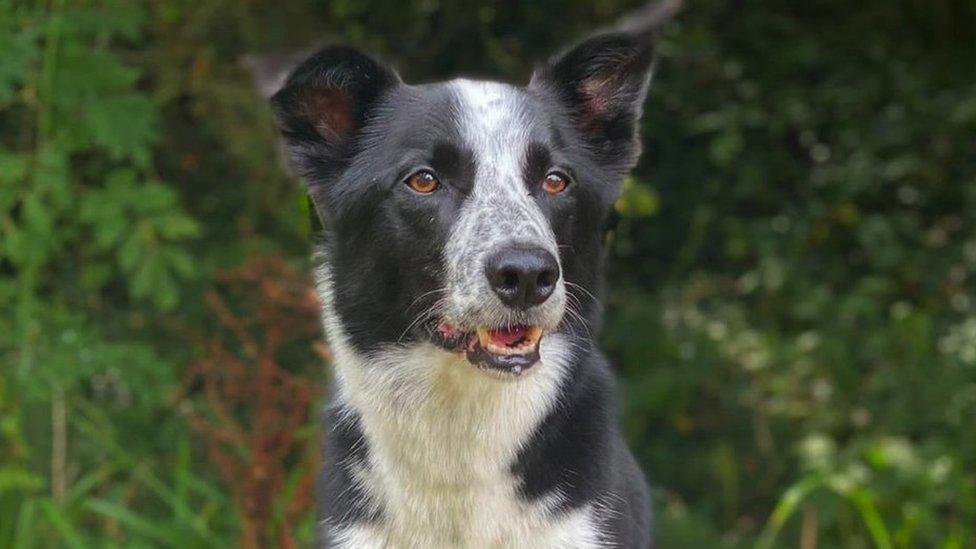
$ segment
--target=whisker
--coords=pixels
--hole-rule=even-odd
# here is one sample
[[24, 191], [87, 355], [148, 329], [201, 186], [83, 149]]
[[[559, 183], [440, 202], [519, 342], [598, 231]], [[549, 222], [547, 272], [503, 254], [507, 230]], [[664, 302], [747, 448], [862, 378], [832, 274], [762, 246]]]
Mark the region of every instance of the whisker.
[[[586, 333], [588, 339], [593, 340], [593, 335], [585, 319], [579, 311], [569, 302], [567, 305], [566, 311], [571, 321], [576, 321], [579, 325]], [[574, 324], [570, 321], [570, 328]], [[575, 331], [574, 332], [574, 336], [576, 336]]]
[[590, 298], [597, 306], [601, 306], [599, 299], [591, 292], [581, 285], [571, 282], [567, 280], [565, 283], [567, 286], [578, 289], [586, 296]]
[[397, 344], [400, 344], [409, 331], [420, 322], [430, 319], [441, 307], [446, 301], [445, 297], [436, 301], [428, 308], [421, 312], [417, 316], [404, 330], [397, 339]]
[[440, 293], [446, 292], [446, 288], [436, 288], [418, 296], [405, 308], [404, 312], [407, 312], [413, 307], [422, 299], [430, 295]]

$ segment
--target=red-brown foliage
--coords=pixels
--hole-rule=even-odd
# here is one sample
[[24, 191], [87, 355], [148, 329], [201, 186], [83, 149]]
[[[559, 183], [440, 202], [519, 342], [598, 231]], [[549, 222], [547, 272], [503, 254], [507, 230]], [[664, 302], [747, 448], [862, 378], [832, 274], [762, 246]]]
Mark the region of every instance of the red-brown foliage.
[[188, 367], [179, 398], [186, 403], [188, 423], [202, 435], [210, 459], [229, 490], [242, 520], [241, 547], [250, 548], [265, 547], [272, 543], [285, 548], [296, 547], [293, 530], [298, 519], [311, 505], [319, 452], [318, 428], [307, 428], [314, 423], [313, 408], [324, 377], [323, 359], [328, 359], [328, 351], [319, 339], [318, 304], [312, 285], [278, 256], [258, 256], [220, 275], [216, 286], [206, 294], [207, 303], [217, 322], [215, 332], [200, 340], [204, 356]]

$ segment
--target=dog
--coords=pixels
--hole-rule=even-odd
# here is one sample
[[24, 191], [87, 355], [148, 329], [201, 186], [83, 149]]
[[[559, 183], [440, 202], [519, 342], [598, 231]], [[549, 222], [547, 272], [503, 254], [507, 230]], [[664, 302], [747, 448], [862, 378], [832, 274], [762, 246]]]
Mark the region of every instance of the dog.
[[653, 67], [654, 42], [649, 33], [616, 30], [593, 35], [539, 66], [526, 86], [462, 79], [419, 85], [405, 84], [392, 68], [349, 46], [326, 46], [297, 66], [270, 101], [290, 162], [304, 180], [323, 227], [314, 255], [325, 330], [334, 353], [335, 389], [325, 416], [324, 464], [318, 487], [318, 544], [323, 547], [356, 548], [527, 547], [651, 547], [653, 540], [648, 484], [617, 428], [613, 373], [595, 343], [600, 324], [605, 225], [623, 181], [639, 157], [638, 126]]

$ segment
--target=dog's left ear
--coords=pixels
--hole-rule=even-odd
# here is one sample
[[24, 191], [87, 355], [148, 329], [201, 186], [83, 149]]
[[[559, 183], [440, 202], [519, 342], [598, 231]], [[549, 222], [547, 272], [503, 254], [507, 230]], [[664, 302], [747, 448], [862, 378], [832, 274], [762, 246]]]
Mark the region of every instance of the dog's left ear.
[[552, 95], [565, 107], [575, 126], [600, 162], [609, 168], [624, 173], [632, 168], [640, 153], [638, 126], [651, 75], [654, 58], [654, 40], [651, 33], [615, 32], [597, 35], [581, 42], [534, 71], [529, 87]]

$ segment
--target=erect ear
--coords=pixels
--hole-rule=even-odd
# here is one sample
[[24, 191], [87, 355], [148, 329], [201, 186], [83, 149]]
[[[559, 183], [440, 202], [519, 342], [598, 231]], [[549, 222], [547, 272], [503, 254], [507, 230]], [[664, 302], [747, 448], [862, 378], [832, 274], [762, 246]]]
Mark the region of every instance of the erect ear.
[[298, 66], [286, 80], [283, 88], [272, 96], [271, 101], [276, 121], [295, 162], [305, 176], [316, 175], [309, 172], [337, 162], [355, 134], [364, 124], [373, 108], [384, 92], [401, 82], [399, 76], [392, 70], [351, 47], [343, 46], [330, 46], [320, 50]]
[[631, 169], [640, 152], [637, 128], [650, 79], [654, 57], [654, 40], [650, 33], [615, 32], [593, 36], [576, 45], [536, 70], [531, 79], [530, 87], [554, 95], [566, 109], [576, 127], [599, 160], [610, 167], [624, 171]]

